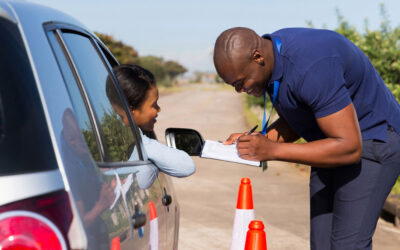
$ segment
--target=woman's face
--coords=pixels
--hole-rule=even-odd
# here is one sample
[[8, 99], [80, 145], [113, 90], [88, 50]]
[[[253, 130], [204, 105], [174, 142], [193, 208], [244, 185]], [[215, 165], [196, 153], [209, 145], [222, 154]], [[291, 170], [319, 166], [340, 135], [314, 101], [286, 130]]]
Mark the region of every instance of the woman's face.
[[157, 103], [159, 97], [158, 90], [156, 86], [152, 86], [148, 91], [146, 95], [145, 99], [140, 107], [132, 110], [131, 112], [136, 124], [144, 131], [153, 131], [154, 129], [154, 125], [156, 122], [156, 118], [158, 114], [161, 110]]

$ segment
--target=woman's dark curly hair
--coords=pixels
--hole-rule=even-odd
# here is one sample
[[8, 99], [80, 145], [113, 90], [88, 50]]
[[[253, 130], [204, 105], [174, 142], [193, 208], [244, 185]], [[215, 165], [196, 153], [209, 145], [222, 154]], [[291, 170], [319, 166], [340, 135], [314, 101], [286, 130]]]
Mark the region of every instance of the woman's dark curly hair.
[[[146, 97], [149, 89], [156, 86], [156, 82], [154, 77], [152, 73], [146, 69], [145, 69], [140, 66], [131, 64], [123, 64], [113, 68], [115, 75], [128, 103], [130, 110], [140, 108]], [[111, 103], [119, 106], [119, 101], [117, 101], [119, 98], [113, 86], [110, 78], [107, 79], [106, 89], [107, 95]]]
[[[128, 103], [130, 110], [133, 110], [141, 107], [141, 106], [145, 100], [149, 90], [152, 87], [156, 87], [156, 82], [153, 74], [149, 71], [137, 65], [129, 64], [123, 64], [113, 68], [115, 75]], [[114, 86], [112, 81], [111, 76], [108, 76], [106, 82], [106, 93], [109, 100], [111, 104], [115, 105], [122, 108], [119, 95]], [[144, 134], [150, 138], [157, 139], [154, 131], [143, 131]]]

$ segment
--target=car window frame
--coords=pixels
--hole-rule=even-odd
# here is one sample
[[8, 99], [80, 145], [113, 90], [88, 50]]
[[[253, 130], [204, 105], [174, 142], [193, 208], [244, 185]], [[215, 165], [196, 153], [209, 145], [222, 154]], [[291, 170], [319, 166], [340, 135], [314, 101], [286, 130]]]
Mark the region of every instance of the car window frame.
[[[111, 64], [108, 58], [112, 59], [117, 66], [119, 63], [106, 47], [98, 38], [88, 31], [80, 27], [69, 24], [57, 22], [48, 22], [43, 24], [46, 35], [53, 50], [55, 45], [51, 42], [48, 36], [48, 32], [53, 32], [58, 44], [56, 45], [61, 48], [73, 74], [77, 85], [80, 91], [81, 95], [83, 101], [91, 123], [96, 140], [96, 144], [99, 151], [100, 161], [96, 161], [99, 168], [114, 168], [148, 165], [152, 163], [144, 152], [144, 148], [139, 130], [133, 119], [129, 111], [129, 107], [121, 89], [120, 88], [116, 77], [112, 70]], [[124, 111], [129, 115], [127, 115], [132, 133], [135, 139], [139, 158], [137, 161], [129, 161], [111, 162], [105, 161], [105, 152], [102, 139], [102, 133], [99, 128], [99, 122], [98, 122], [81, 78], [80, 77], [76, 66], [63, 39], [62, 34], [63, 32], [74, 33], [86, 37], [92, 44], [98, 54], [110, 76], [112, 76], [114, 86], [118, 92]], [[108, 56], [104, 53], [108, 53]]]
[[130, 124], [130, 128], [133, 130], [132, 132], [137, 140], [137, 145], [140, 150], [138, 152], [140, 157], [145, 158], [145, 154], [143, 154], [144, 149], [139, 129], [134, 120], [130, 111], [129, 105], [126, 99], [122, 90], [119, 86], [118, 80], [112, 70], [113, 66], [109, 60], [112, 60], [116, 66], [120, 65], [119, 63], [102, 41], [95, 36], [91, 36], [98, 48], [97, 52], [98, 51], [102, 56], [103, 63], [105, 63], [109, 72], [113, 79], [113, 83], [117, 90], [121, 99], [123, 106], [124, 110], [128, 115], [128, 119]]

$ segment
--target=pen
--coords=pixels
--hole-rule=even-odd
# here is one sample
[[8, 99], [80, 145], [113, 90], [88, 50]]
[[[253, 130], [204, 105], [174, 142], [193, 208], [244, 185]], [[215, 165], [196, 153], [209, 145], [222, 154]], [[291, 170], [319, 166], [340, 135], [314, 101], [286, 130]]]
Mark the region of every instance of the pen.
[[248, 135], [252, 134], [256, 129], [258, 126], [257, 124], [256, 126], [251, 129], [248, 133]]

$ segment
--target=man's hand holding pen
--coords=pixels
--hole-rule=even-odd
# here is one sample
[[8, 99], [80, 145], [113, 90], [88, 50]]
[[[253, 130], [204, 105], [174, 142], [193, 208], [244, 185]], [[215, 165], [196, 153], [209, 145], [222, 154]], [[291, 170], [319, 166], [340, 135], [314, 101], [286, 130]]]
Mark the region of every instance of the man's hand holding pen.
[[276, 147], [276, 142], [271, 141], [265, 136], [259, 133], [248, 135], [243, 135], [239, 137], [236, 143], [236, 148], [237, 146], [239, 156], [244, 159], [248, 160], [259, 161], [264, 161], [273, 160], [274, 158], [273, 154]]
[[[260, 133], [255, 131], [258, 126], [257, 125], [248, 132], [242, 133], [237, 133], [231, 134], [228, 138], [223, 144], [227, 145], [236, 144], [238, 151], [239, 156], [244, 159], [249, 160], [258, 161], [263, 162], [261, 161], [273, 160], [273, 150], [276, 143], [270, 140], [265, 136]], [[263, 169], [267, 168], [265, 166]]]

